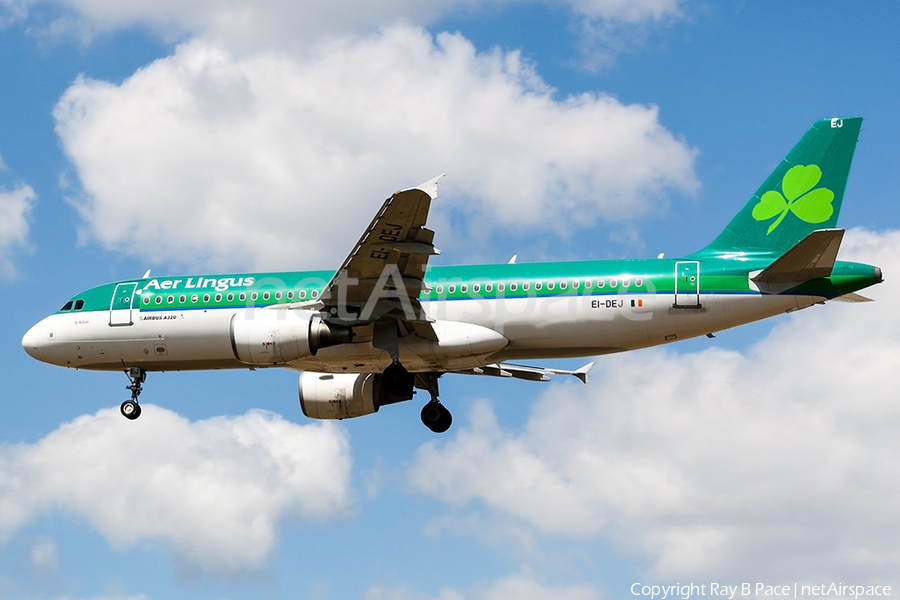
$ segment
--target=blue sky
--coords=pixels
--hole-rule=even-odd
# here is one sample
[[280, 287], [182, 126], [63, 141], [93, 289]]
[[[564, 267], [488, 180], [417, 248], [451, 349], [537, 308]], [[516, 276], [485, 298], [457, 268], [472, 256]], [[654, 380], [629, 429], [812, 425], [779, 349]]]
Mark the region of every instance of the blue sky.
[[[0, 264], [2, 397], [0, 415], [0, 599], [323, 598], [409, 599], [628, 598], [632, 583], [842, 583], [900, 586], [900, 519], [894, 505], [900, 486], [898, 379], [900, 324], [888, 300], [900, 259], [898, 145], [897, 9], [889, 3], [694, 2], [686, 0], [479, 1], [291, 3], [91, 1], [0, 0]], [[278, 371], [150, 374], [141, 421], [128, 424], [117, 414], [127, 380], [120, 374], [68, 371], [35, 362], [20, 349], [23, 332], [82, 288], [139, 274], [337, 267], [386, 195], [447, 171], [431, 216], [442, 264], [646, 256], [693, 252], [714, 237], [813, 121], [842, 114], [865, 117], [840, 219], [848, 230], [841, 256], [882, 266], [887, 277], [866, 305], [833, 304], [671, 347], [599, 359], [588, 387], [567, 380], [544, 384], [444, 377], [441, 398], [454, 412], [454, 428], [438, 437], [420, 425], [418, 401], [387, 407], [374, 416], [324, 426], [303, 418], [296, 400], [297, 373]]]

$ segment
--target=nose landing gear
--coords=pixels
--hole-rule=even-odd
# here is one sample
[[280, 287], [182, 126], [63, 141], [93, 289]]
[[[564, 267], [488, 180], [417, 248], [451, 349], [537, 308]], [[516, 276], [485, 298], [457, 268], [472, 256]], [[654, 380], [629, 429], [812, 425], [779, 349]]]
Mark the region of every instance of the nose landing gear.
[[131, 399], [123, 402], [120, 407], [120, 411], [123, 416], [130, 420], [136, 420], [141, 414], [141, 408], [138, 402], [138, 398], [142, 391], [142, 385], [146, 378], [146, 371], [140, 367], [130, 367], [126, 374], [132, 384], [125, 387], [133, 393]]

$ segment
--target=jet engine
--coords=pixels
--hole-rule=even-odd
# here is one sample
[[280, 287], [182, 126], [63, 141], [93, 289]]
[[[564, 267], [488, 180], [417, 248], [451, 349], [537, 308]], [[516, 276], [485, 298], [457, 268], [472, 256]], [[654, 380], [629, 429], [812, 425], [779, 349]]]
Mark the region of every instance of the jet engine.
[[237, 359], [249, 365], [275, 365], [315, 355], [320, 348], [351, 342], [354, 335], [348, 326], [331, 324], [322, 319], [321, 314], [307, 310], [283, 309], [264, 309], [252, 311], [240, 311], [232, 317], [230, 332], [232, 347]]
[[411, 393], [405, 397], [398, 397], [390, 394], [382, 387], [382, 374], [352, 374], [346, 373], [336, 374], [305, 372], [300, 375], [298, 385], [301, 410], [306, 417], [318, 419], [340, 419], [357, 417], [377, 412], [381, 406], [413, 398]]

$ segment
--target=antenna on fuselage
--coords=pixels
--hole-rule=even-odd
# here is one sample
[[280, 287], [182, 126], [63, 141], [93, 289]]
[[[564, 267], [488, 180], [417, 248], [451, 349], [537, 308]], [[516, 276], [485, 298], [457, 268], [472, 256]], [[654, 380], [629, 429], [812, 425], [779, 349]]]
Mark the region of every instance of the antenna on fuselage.
[[141, 279], [145, 279], [150, 277], [151, 269], [148, 269], [144, 274]]
[[515, 264], [517, 259], [517, 254], [514, 254], [508, 262], [508, 264]]

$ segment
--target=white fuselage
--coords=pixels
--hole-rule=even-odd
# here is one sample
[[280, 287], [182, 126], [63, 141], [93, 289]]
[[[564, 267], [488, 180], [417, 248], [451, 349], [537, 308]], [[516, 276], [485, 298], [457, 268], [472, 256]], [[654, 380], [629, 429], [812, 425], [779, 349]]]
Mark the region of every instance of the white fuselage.
[[[461, 370], [510, 359], [557, 358], [605, 354], [647, 347], [706, 334], [806, 307], [823, 300], [817, 296], [767, 295], [756, 293], [700, 295], [700, 308], [675, 308], [673, 294], [622, 294], [492, 299], [468, 299], [422, 302], [440, 340], [449, 335], [459, 336], [457, 324], [472, 324], [462, 330], [472, 338], [468, 347], [457, 343], [449, 350], [428, 346], [416, 336], [400, 339], [400, 360], [409, 371]], [[148, 371], [242, 368], [249, 366], [238, 359], [232, 342], [231, 325], [234, 314], [246, 310], [250, 319], [258, 311], [287, 310], [283, 308], [227, 308], [141, 311], [135, 307], [131, 325], [110, 325], [118, 320], [109, 310], [50, 315], [31, 328], [22, 341], [27, 352], [39, 360], [66, 367], [100, 370], [118, 370], [137, 365]], [[320, 349], [315, 355], [274, 366], [321, 372], [380, 372], [392, 362], [387, 351], [377, 348], [363, 334], [358, 341]]]

